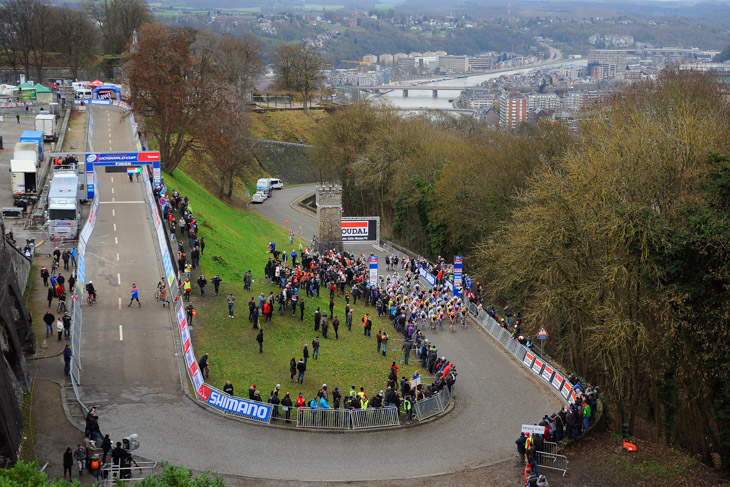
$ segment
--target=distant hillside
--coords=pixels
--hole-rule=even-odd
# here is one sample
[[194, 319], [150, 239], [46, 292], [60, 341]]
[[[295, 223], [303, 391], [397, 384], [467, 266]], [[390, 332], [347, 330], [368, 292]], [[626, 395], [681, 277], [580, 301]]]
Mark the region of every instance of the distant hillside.
[[252, 113], [251, 137], [256, 138], [286, 142], [309, 144], [313, 140], [312, 136], [322, 122], [328, 119], [330, 115], [323, 110], [314, 110], [306, 114], [301, 111], [290, 111], [259, 113]]

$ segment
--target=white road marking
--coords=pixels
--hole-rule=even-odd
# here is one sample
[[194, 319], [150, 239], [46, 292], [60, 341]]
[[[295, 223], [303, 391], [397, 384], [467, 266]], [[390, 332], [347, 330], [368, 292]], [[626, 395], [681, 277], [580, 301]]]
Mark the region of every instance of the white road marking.
[[117, 274], [118, 281], [118, 285], [121, 285], [121, 282], [120, 273]]
[[121, 298], [122, 297], [118, 298], [118, 306], [121, 311], [122, 302]]
[[113, 183], [114, 182], [114, 178], [112, 176], [111, 178], [111, 182]]
[[119, 253], [116, 253], [116, 260], [119, 261]]
[[112, 186], [111, 191], [111, 193], [114, 194], [114, 189]]
[[114, 222], [113, 226], [115, 233], [117, 230], [116, 225]]
[[118, 239], [115, 235], [115, 244], [118, 245]]
[[115, 215], [115, 209], [113, 209], [112, 212], [113, 218]]
[[120, 341], [123, 341], [123, 331], [121, 323], [119, 326], [119, 331]]
[[100, 204], [112, 204], [110, 203], [119, 204], [138, 204], [147, 203], [143, 200], [135, 201], [122, 201], [116, 202], [114, 197], [111, 201], [100, 201]]

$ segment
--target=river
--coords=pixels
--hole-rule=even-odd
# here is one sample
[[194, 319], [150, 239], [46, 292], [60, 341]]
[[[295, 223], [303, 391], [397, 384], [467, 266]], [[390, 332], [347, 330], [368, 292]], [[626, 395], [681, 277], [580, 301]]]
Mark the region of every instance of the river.
[[[402, 90], [395, 90], [386, 94], [371, 96], [372, 100], [378, 99], [386, 101], [395, 108], [407, 110], [454, 110], [449, 100], [455, 99], [460, 94], [460, 90], [439, 90], [437, 99], [433, 97], [431, 91], [425, 90], [410, 91], [407, 98], [402, 96]], [[511, 75], [528, 72], [537, 69], [551, 71], [562, 67], [587, 65], [585, 60], [567, 61], [563, 63], [547, 66], [523, 68], [507, 71], [495, 72], [482, 75], [470, 76], [466, 78], [456, 78], [443, 81], [430, 82], [429, 80], [424, 80], [418, 83], [430, 86], [453, 86], [472, 87], [477, 86], [484, 81], [504, 75]], [[403, 84], [413, 83], [409, 81]]]

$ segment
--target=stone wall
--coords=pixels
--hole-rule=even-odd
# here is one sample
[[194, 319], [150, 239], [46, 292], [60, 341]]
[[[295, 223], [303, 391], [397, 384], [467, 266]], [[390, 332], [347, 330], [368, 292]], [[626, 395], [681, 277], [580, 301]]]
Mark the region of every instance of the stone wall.
[[[0, 419], [0, 465], [4, 459], [16, 461], [23, 437], [24, 421], [22, 411], [23, 393], [30, 391], [30, 380], [24, 353], [35, 353], [36, 341], [23, 298], [25, 284], [31, 269], [31, 262], [3, 237], [0, 246]], [[3, 236], [5, 233], [4, 223], [0, 222]]]
[[[98, 68], [92, 67], [79, 69], [78, 80], [83, 81], [92, 81], [96, 79], [106, 80], [113, 79], [121, 79], [121, 67], [117, 66], [113, 66], [106, 68]], [[46, 68], [43, 72], [44, 75], [42, 80], [35, 80], [35, 70], [31, 69], [30, 76], [33, 81], [45, 84], [48, 80], [63, 79], [72, 79], [72, 69], [60, 67], [58, 68]], [[13, 69], [4, 68], [0, 70], [0, 83], [17, 85], [18, 79], [18, 74], [25, 72], [21, 69], [17, 74]]]
[[319, 181], [318, 175], [313, 166], [310, 157], [311, 146], [307, 145], [258, 139], [250, 139], [252, 152], [261, 164], [263, 168], [270, 176], [278, 178], [288, 185], [292, 184], [313, 183]]

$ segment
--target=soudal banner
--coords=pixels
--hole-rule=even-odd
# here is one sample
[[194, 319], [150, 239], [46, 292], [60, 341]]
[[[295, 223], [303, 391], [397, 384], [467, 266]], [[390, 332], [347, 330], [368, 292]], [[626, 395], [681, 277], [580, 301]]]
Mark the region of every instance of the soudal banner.
[[379, 242], [379, 217], [365, 217], [361, 218], [342, 218], [341, 225], [343, 242]]
[[208, 404], [223, 410], [249, 418], [265, 422], [270, 422], [273, 407], [269, 404], [241, 399], [223, 394], [211, 388], [208, 400]]

